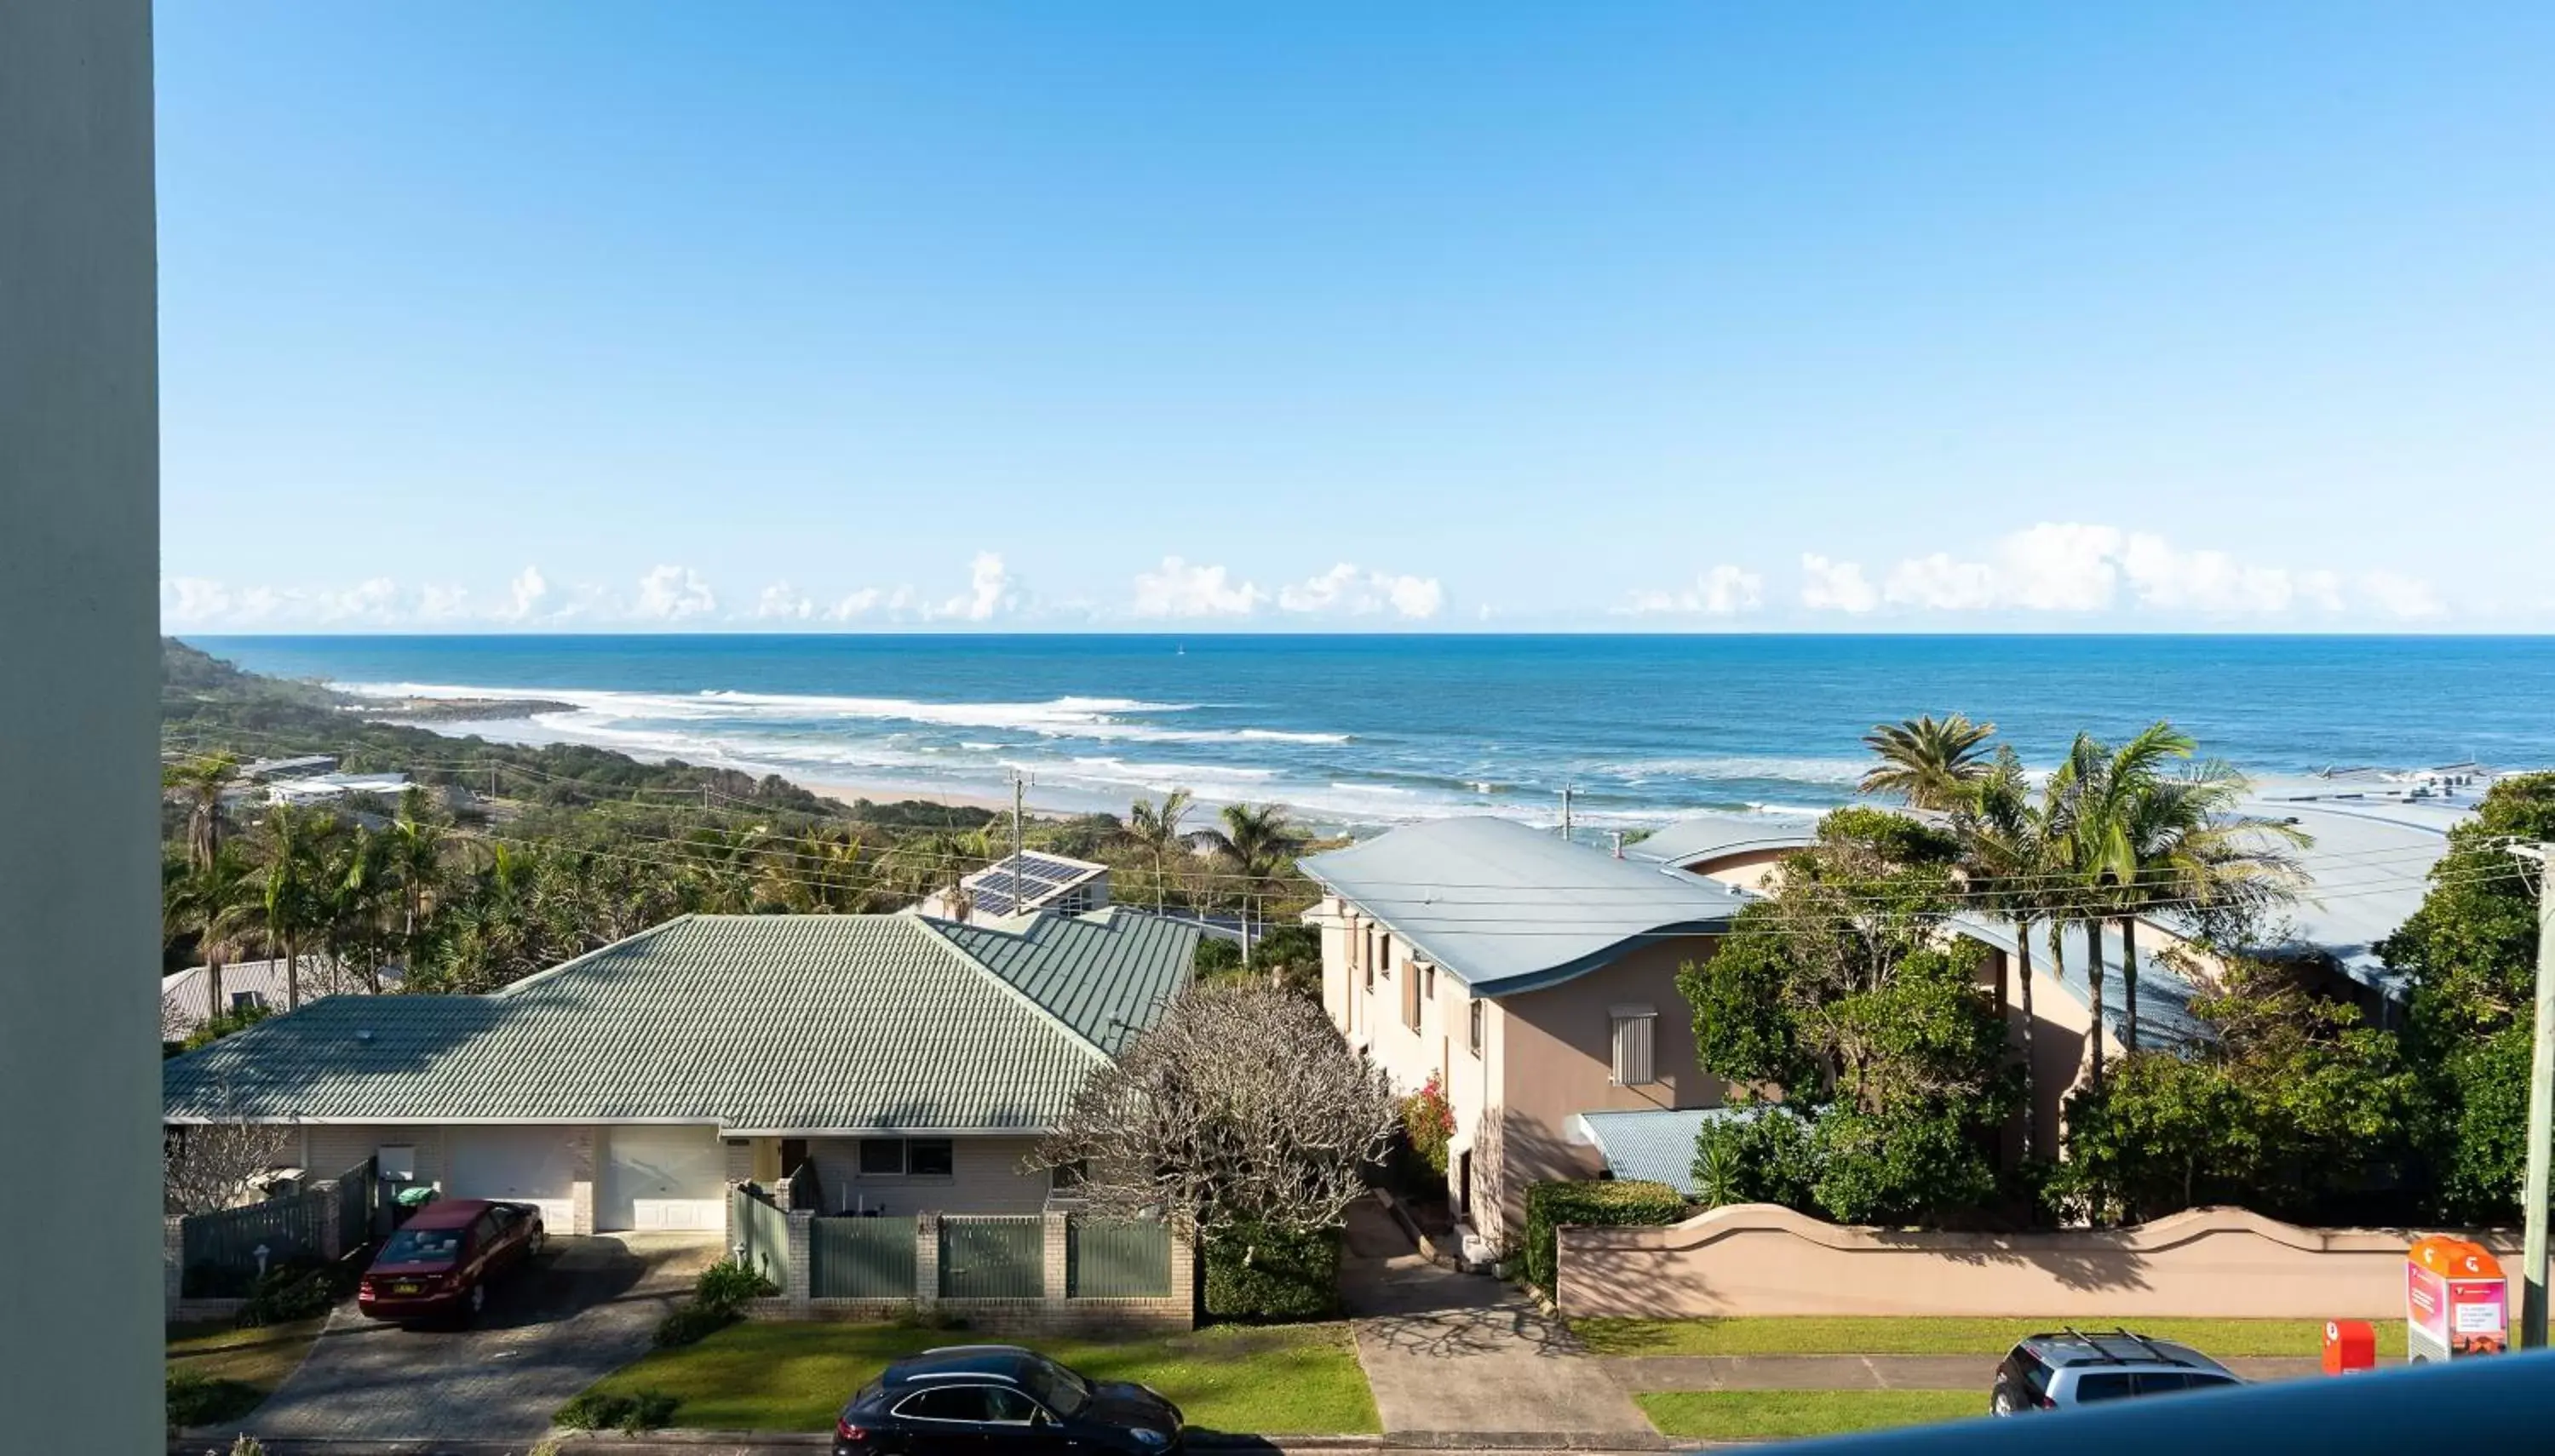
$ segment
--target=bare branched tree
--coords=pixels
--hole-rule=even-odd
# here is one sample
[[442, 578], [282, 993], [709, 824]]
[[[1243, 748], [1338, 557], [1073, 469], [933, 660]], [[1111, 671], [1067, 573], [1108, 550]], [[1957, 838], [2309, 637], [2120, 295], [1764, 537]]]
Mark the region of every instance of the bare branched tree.
[[293, 1130], [282, 1124], [223, 1121], [173, 1126], [164, 1132], [164, 1193], [169, 1210], [188, 1214], [214, 1212], [249, 1201], [264, 1173], [285, 1163], [294, 1143]]
[[1401, 1112], [1385, 1073], [1343, 1041], [1320, 1007], [1298, 996], [1255, 986], [1193, 988], [1084, 1086], [1059, 1126], [1031, 1156], [1039, 1167], [1078, 1166], [1084, 1170], [1083, 1195], [1091, 1212], [1108, 1217], [1188, 1215], [1204, 1233], [1247, 1226], [1298, 1232], [1335, 1227], [1365, 1188], [1361, 1170], [1381, 1163]]

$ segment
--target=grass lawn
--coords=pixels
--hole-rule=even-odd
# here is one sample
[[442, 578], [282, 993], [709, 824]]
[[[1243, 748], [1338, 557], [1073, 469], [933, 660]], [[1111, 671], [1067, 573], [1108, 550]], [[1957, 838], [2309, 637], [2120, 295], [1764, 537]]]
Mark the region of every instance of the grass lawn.
[[1910, 1391], [1728, 1391], [1638, 1394], [1636, 1400], [1663, 1435], [1688, 1438], [1796, 1438], [1983, 1416], [1987, 1413], [1985, 1395], [1966, 1392]]
[[[2316, 1356], [2322, 1351], [2322, 1321], [2165, 1318], [2117, 1321], [2080, 1318], [2028, 1320], [1935, 1317], [1830, 1316], [1766, 1317], [1676, 1320], [1584, 1319], [1570, 1326], [1592, 1352], [1603, 1355], [1808, 1355], [1817, 1354], [2003, 1355], [2021, 1335], [2070, 1325], [2089, 1330], [2125, 1323], [2139, 1334], [2184, 1343], [2213, 1358], [2263, 1356]], [[2402, 1322], [2376, 1323], [2378, 1355], [2401, 1357], [2405, 1352]]]
[[[1217, 1327], [1178, 1335], [1110, 1341], [1040, 1340], [1035, 1348], [1095, 1380], [1137, 1382], [1153, 1387], [1181, 1406], [1193, 1427], [1240, 1433], [1368, 1433], [1380, 1430], [1378, 1414], [1345, 1323], [1271, 1327]], [[925, 1349], [983, 1339], [968, 1333], [883, 1325], [768, 1322], [734, 1325], [688, 1347], [654, 1352], [595, 1386], [606, 1395], [658, 1391], [680, 1398], [673, 1425], [703, 1429], [813, 1430], [828, 1428], [842, 1402], [894, 1359]]]
[[294, 1323], [243, 1329], [226, 1322], [168, 1326], [167, 1367], [172, 1374], [190, 1373], [208, 1380], [235, 1380], [269, 1394], [298, 1366], [326, 1322], [324, 1316]]

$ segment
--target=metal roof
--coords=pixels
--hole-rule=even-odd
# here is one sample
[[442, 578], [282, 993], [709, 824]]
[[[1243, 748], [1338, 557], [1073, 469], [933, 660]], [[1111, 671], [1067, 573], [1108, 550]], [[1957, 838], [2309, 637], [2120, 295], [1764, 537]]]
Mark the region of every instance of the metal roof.
[[[189, 1032], [207, 1020], [207, 966], [199, 965], [165, 975], [162, 980], [163, 1034]], [[224, 1013], [238, 997], [255, 996], [268, 1011], [280, 1011], [290, 1002], [282, 958], [226, 963], [223, 968], [221, 986]], [[318, 955], [300, 956], [302, 967], [300, 1000], [305, 1004], [334, 994], [369, 992], [369, 975]], [[386, 991], [396, 990], [404, 977], [400, 967], [393, 965], [380, 968], [381, 983]]]
[[1698, 1193], [1693, 1174], [1700, 1132], [1709, 1123], [1741, 1120], [1763, 1114], [1764, 1105], [1701, 1109], [1665, 1109], [1578, 1113], [1570, 1119], [1566, 1131], [1571, 1141], [1598, 1149], [1609, 1173], [1617, 1179], [1655, 1181], [1669, 1186], [1691, 1198]]
[[1026, 851], [1006, 857], [962, 879], [972, 904], [986, 910], [1030, 910], [1037, 908], [1068, 891], [1107, 872], [1105, 865], [1037, 851]]
[[1107, 1053], [1115, 1057], [1137, 1031], [1150, 1024], [1188, 982], [1200, 931], [1194, 924], [1114, 907], [1085, 915], [1038, 914], [1016, 926], [930, 922], [950, 942], [1051, 1012]]
[[1817, 816], [1801, 815], [1705, 813], [1679, 818], [1640, 841], [1626, 845], [1626, 855], [1679, 868], [1736, 854], [1802, 848], [1816, 842]]
[[1034, 1131], [1049, 1127], [1105, 1052], [1075, 1025], [1113, 1007], [1146, 1024], [1159, 1004], [1089, 990], [1086, 976], [1115, 988], [1162, 985], [1186, 973], [1188, 942], [1175, 934], [1123, 934], [1105, 956], [1090, 937], [1069, 934], [1009, 951], [999, 972], [954, 942], [950, 927], [910, 915], [699, 916], [681, 917], [486, 996], [338, 997], [308, 1005], [163, 1064], [167, 1116], [381, 1122], [657, 1121], [716, 1125], [733, 1132]]
[[1471, 815], [1404, 826], [1351, 847], [1306, 858], [1298, 866], [1326, 890], [1388, 927], [1429, 961], [1479, 992], [1494, 994], [1534, 989], [1595, 969], [1642, 945], [1672, 937], [1719, 931], [1746, 902], [1726, 887], [1658, 864], [1621, 859], [1510, 819]]

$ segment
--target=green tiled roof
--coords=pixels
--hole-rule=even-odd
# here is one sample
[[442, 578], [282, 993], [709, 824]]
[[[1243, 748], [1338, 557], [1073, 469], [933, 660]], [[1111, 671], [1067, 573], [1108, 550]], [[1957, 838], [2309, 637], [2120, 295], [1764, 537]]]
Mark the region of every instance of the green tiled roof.
[[485, 997], [413, 995], [328, 998], [165, 1063], [163, 1084], [170, 1118], [244, 1117], [338, 1121], [694, 1121], [738, 1131], [1034, 1130], [1049, 1126], [1118, 1036], [1094, 1036], [1113, 1017], [1147, 1025], [1164, 998], [1144, 999], [1185, 974], [1193, 941], [1130, 927], [1099, 936], [1048, 931], [957, 946], [945, 926], [912, 915], [684, 916]]
[[954, 944], [1064, 1021], [1086, 1038], [1114, 1057], [1135, 1032], [1150, 1024], [1187, 982], [1200, 932], [1194, 924], [1113, 908], [1082, 916], [1037, 915], [1016, 930], [987, 925], [935, 922], [934, 928]]

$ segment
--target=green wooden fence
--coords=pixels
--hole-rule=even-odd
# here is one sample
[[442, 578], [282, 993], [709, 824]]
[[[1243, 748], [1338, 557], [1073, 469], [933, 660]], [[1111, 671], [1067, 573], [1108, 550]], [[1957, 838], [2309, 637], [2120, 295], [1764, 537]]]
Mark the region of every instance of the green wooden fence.
[[371, 1243], [379, 1231], [379, 1222], [384, 1203], [376, 1158], [369, 1158], [340, 1174], [337, 1181], [339, 1237], [344, 1248], [350, 1250]]
[[1002, 1216], [943, 1216], [939, 1244], [939, 1294], [944, 1299], [1042, 1299], [1044, 1291], [1044, 1251], [1043, 1220], [1039, 1215]]
[[1160, 1222], [1089, 1220], [1075, 1216], [1067, 1227], [1067, 1296], [1074, 1298], [1164, 1298], [1171, 1294], [1170, 1231]]
[[916, 1219], [910, 1217], [819, 1217], [810, 1222], [810, 1295], [819, 1298], [912, 1298], [915, 1297]]
[[731, 1222], [737, 1241], [743, 1245], [743, 1262], [747, 1268], [761, 1271], [774, 1284], [787, 1288], [790, 1280], [788, 1214], [741, 1186], [731, 1190]]
[[[274, 1269], [295, 1261], [315, 1261], [352, 1251], [371, 1241], [373, 1212], [380, 1196], [372, 1158], [339, 1173], [335, 1190], [306, 1189], [301, 1193], [217, 1212], [185, 1216], [181, 1225], [181, 1288], [185, 1297], [238, 1297], [249, 1293], [261, 1270], [257, 1250], [266, 1249], [265, 1268]], [[336, 1203], [339, 1248], [324, 1248], [324, 1223], [330, 1201]]]

